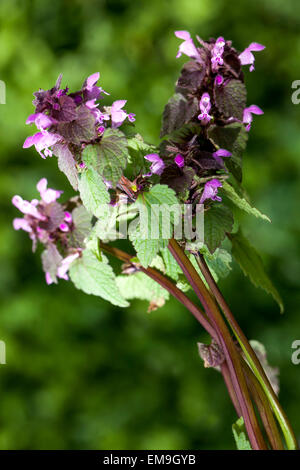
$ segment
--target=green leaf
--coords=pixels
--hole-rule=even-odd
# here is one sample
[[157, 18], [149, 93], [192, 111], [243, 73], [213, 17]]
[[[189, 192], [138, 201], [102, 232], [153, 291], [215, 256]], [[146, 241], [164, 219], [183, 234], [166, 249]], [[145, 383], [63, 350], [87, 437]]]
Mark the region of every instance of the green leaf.
[[129, 304], [122, 296], [116, 283], [116, 279], [111, 266], [107, 263], [107, 259], [102, 254], [102, 263], [92, 251], [84, 250], [81, 257], [74, 261], [71, 266], [69, 272], [71, 280], [77, 288], [88, 294], [99, 296], [115, 305], [122, 307], [127, 307]]
[[102, 205], [110, 203], [110, 196], [108, 192], [107, 188], [100, 175], [93, 169], [86, 168], [83, 172], [80, 177], [78, 187], [82, 201], [87, 210], [93, 214], [97, 217], [99, 213], [99, 211], [102, 212]]
[[266, 215], [262, 213], [257, 209], [251, 206], [245, 198], [240, 197], [233, 187], [229, 183], [225, 181], [221, 190], [225, 191], [226, 194], [229, 199], [240, 209], [258, 218], [260, 218], [269, 222], [271, 222], [270, 218]]
[[231, 152], [232, 156], [224, 160], [226, 165], [228, 169], [240, 183], [242, 179], [242, 155], [246, 147], [248, 137], [248, 133], [245, 129], [244, 125], [240, 123], [235, 122], [230, 124], [223, 127], [219, 126], [211, 126], [208, 131], [208, 134], [210, 138], [217, 147], [225, 149]]
[[236, 444], [238, 450], [252, 450], [250, 443], [248, 439], [247, 434], [245, 428], [243, 417], [240, 417], [232, 426], [232, 430], [233, 434]]
[[229, 208], [221, 204], [214, 204], [209, 210], [205, 211], [204, 216], [204, 241], [208, 248], [212, 254], [218, 248], [225, 237], [227, 232], [231, 233], [233, 225], [233, 217], [231, 212]]
[[214, 95], [216, 104], [220, 112], [227, 117], [233, 117], [242, 121], [244, 108], [246, 107], [246, 100], [247, 94], [245, 85], [240, 80], [232, 79], [225, 85], [218, 87], [214, 87]]
[[274, 300], [278, 303], [281, 313], [284, 311], [284, 308], [282, 300], [277, 290], [272, 283], [265, 271], [262, 260], [256, 250], [243, 235], [241, 231], [238, 232], [229, 236], [232, 243], [232, 254], [240, 266], [245, 275], [249, 277], [252, 282], [255, 286], [260, 287], [273, 296]]
[[182, 271], [180, 267], [175, 259], [167, 247], [162, 249], [161, 250], [161, 254], [164, 262], [165, 268], [165, 274], [174, 280], [178, 281], [179, 275], [180, 274], [182, 274]]
[[204, 257], [206, 262], [211, 271], [215, 274], [215, 279], [224, 278], [229, 274], [232, 268], [231, 267], [232, 258], [230, 253], [224, 249], [218, 248], [212, 255], [206, 247], [204, 247], [200, 250]]
[[127, 162], [128, 151], [127, 146], [127, 140], [123, 133], [119, 130], [110, 128], [105, 131], [100, 143], [87, 145], [83, 151], [82, 158], [88, 167], [88, 168], [92, 168], [97, 171], [105, 180], [109, 181], [115, 186], [122, 175]]
[[128, 221], [137, 216], [138, 210], [132, 205], [122, 204], [118, 206], [107, 205], [103, 206], [102, 212], [98, 214], [98, 219], [94, 227], [94, 230], [98, 237], [103, 241], [112, 241], [118, 239], [123, 239], [128, 237], [129, 228], [128, 225]]
[[83, 205], [75, 208], [72, 212], [72, 217], [74, 226], [74, 230], [70, 233], [70, 243], [75, 247], [84, 247], [84, 241], [89, 235], [91, 233], [92, 227], [91, 221], [92, 217], [90, 213], [86, 209]]
[[147, 144], [143, 139], [140, 134], [136, 134], [135, 136], [128, 139], [128, 152], [129, 154], [128, 159], [130, 174], [126, 173], [127, 177], [135, 178], [137, 174], [142, 173], [147, 173], [147, 164], [144, 156], [151, 153], [155, 153], [156, 149], [155, 146]]
[[147, 192], [140, 194], [135, 204], [139, 211], [139, 217], [131, 223], [129, 229], [129, 237], [135, 248], [140, 262], [145, 268], [149, 265], [158, 252], [160, 248], [164, 248], [167, 244], [168, 239], [172, 236], [172, 226], [179, 221], [180, 213], [180, 207], [174, 191], [166, 185], [155, 185]]
[[138, 272], [130, 275], [122, 275], [117, 277], [116, 281], [121, 294], [124, 298], [129, 300], [134, 299], [138, 299], [151, 301], [155, 301], [163, 298], [167, 300], [169, 297], [169, 293], [156, 282], [143, 273]]

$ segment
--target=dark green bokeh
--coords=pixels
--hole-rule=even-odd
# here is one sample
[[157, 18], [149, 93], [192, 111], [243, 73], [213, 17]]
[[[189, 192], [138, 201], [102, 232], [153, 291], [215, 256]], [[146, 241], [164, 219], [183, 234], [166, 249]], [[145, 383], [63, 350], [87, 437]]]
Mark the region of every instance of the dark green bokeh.
[[300, 77], [300, 3], [296, 0], [244, 0], [229, 3], [225, 0], [79, 1], [2, 0], [0, 4], [0, 78], [7, 83], [7, 104], [0, 107], [1, 162], [0, 189], [1, 198], [0, 265], [0, 289], [1, 295], [0, 338], [7, 343], [7, 365], [0, 365], [0, 449], [144, 449], [201, 449], [234, 447], [230, 428], [235, 416], [220, 375], [212, 370], [205, 370], [197, 354], [196, 342], [208, 339], [193, 318], [175, 300], [149, 315], [143, 302], [133, 302], [130, 309], [120, 310], [101, 300], [76, 291], [72, 284], [62, 281], [56, 286], [46, 287], [38, 254], [33, 255], [26, 234], [12, 231], [11, 220], [18, 213], [9, 203], [15, 192], [27, 198], [35, 197], [35, 183], [45, 175], [51, 187], [65, 189], [65, 198], [72, 194], [64, 176], [58, 172], [56, 158], [43, 161], [33, 149], [22, 150], [23, 140], [34, 130], [25, 125], [25, 119], [32, 111], [32, 93], [39, 88], [51, 88], [60, 72], [64, 73], [63, 84], [76, 89], [88, 75], [100, 69], [102, 87], [111, 93], [110, 99], [128, 99], [127, 110], [137, 114], [137, 128], [149, 141], [157, 143], [163, 106], [173, 91], [174, 82], [184, 59], [175, 60], [179, 41], [174, 37], [173, 30], [185, 29], [204, 38], [222, 36], [232, 39], [236, 48], [242, 50], [252, 41], [266, 44], [266, 51], [256, 54], [256, 72], [246, 72], [249, 105], [255, 103], [264, 109], [266, 115], [256, 117], [244, 162], [245, 185], [257, 206], [272, 217], [272, 225], [247, 218], [247, 233], [255, 245], [263, 252], [266, 264], [285, 301], [286, 313], [282, 317], [272, 299], [250, 285], [235, 265], [231, 276], [221, 286], [245, 332], [266, 345], [271, 363], [281, 368], [281, 401], [299, 437], [300, 366], [291, 364], [291, 343], [300, 337], [299, 296], [300, 278], [299, 233], [300, 107], [291, 103], [291, 83]]

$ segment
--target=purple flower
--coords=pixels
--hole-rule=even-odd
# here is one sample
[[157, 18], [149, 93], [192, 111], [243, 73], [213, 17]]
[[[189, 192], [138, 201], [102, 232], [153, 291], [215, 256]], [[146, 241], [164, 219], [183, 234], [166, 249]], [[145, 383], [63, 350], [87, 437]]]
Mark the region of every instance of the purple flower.
[[122, 125], [126, 118], [128, 117], [130, 122], [136, 121], [133, 113], [127, 114], [126, 110], [121, 109], [126, 105], [127, 100], [118, 100], [114, 102], [113, 103], [110, 109], [112, 128], [116, 128]]
[[203, 93], [203, 94], [200, 101], [199, 106], [201, 112], [198, 116], [198, 118], [203, 124], [207, 124], [212, 118], [212, 117], [209, 113], [211, 106], [210, 97], [208, 93]]
[[184, 157], [180, 154], [177, 154], [175, 158], [174, 157], [174, 161], [179, 168], [183, 168], [185, 163], [184, 161]]
[[59, 225], [59, 229], [63, 232], [67, 232], [69, 231], [69, 227], [66, 223], [62, 223]]
[[203, 204], [206, 199], [210, 199], [214, 201], [222, 201], [222, 198], [217, 195], [218, 189], [220, 187], [222, 187], [222, 183], [217, 179], [212, 179], [205, 184], [203, 192], [200, 200], [200, 204]]
[[34, 145], [38, 153], [44, 158], [48, 156], [52, 157], [52, 152], [50, 148], [52, 146], [63, 138], [58, 134], [49, 133], [48, 131], [43, 131], [37, 133], [32, 136], [29, 136], [25, 141], [22, 148], [28, 148]]
[[163, 161], [159, 156], [160, 155], [153, 153], [155, 154], [149, 154], [145, 156], [144, 157], [144, 158], [152, 163], [152, 164], [150, 167], [150, 173], [143, 176], [150, 176], [153, 174], [161, 175], [165, 167], [165, 163]]
[[193, 41], [189, 32], [185, 31], [175, 31], [175, 36], [180, 39], [182, 39], [185, 41], [179, 46], [179, 50], [176, 56], [176, 58], [178, 58], [183, 54], [195, 59], [199, 59], [201, 58], [199, 53]]
[[101, 88], [103, 87], [96, 86], [96, 84], [100, 77], [100, 73], [96, 72], [88, 77], [85, 81], [83, 85], [82, 90], [84, 97], [85, 100], [88, 101], [96, 99], [97, 100], [101, 98], [101, 93], [103, 93], [109, 95], [109, 93], [108, 93]]
[[49, 188], [47, 188], [47, 180], [46, 178], [42, 178], [37, 184], [37, 188], [39, 192], [43, 202], [46, 204], [49, 204], [55, 201], [60, 197], [63, 192], [63, 191], [56, 190]]
[[[12, 198], [12, 204], [24, 214], [29, 215], [39, 220], [44, 220], [47, 218], [41, 213], [40, 213], [37, 207], [36, 200], [31, 201], [23, 200], [22, 196], [16, 195]], [[23, 227], [20, 226], [18, 229]]]
[[128, 117], [129, 122], [135, 122], [136, 119], [135, 118], [136, 114], [132, 113], [130, 113], [129, 112]]
[[219, 37], [216, 41], [211, 54], [211, 60], [212, 68], [213, 72], [217, 71], [219, 66], [223, 66], [223, 53], [224, 51], [225, 41], [223, 37]]
[[67, 211], [64, 212], [65, 217], [64, 218], [65, 222], [70, 223], [72, 223], [72, 219], [73, 221], [71, 213]]
[[221, 86], [223, 84], [224, 80], [222, 76], [218, 74], [215, 78], [214, 84], [217, 86]]
[[233, 154], [232, 153], [224, 149], [219, 149], [213, 153], [213, 156], [217, 162], [223, 166], [223, 161], [221, 157], [229, 157]]
[[[74, 261], [80, 256], [80, 252], [78, 250], [76, 253], [68, 255], [68, 256], [61, 261], [60, 265], [57, 269], [56, 275], [57, 277], [62, 279], [69, 280], [67, 273], [73, 261]], [[46, 283], [49, 285], [53, 283], [54, 282], [49, 272], [46, 272], [45, 275], [46, 279]]]
[[239, 56], [239, 58], [242, 65], [250, 65], [250, 69], [249, 67], [250, 72], [251, 72], [256, 69], [254, 68], [255, 58], [252, 52], [260, 51], [265, 49], [265, 46], [258, 43], [252, 42]]
[[26, 121], [26, 124], [30, 124], [35, 123], [36, 127], [41, 131], [42, 131], [49, 127], [53, 124], [57, 122], [56, 121], [47, 115], [41, 113], [30, 114]]
[[264, 113], [261, 108], [260, 108], [256, 105], [252, 105], [244, 109], [243, 114], [243, 123], [246, 124], [246, 130], [249, 131], [250, 131], [251, 127], [251, 124], [253, 120], [253, 118], [252, 114], [259, 115], [265, 114]]
[[24, 218], [15, 218], [13, 222], [13, 226], [16, 231], [21, 229], [29, 233], [29, 235], [33, 242], [33, 249], [34, 249], [38, 240], [45, 244], [52, 239], [52, 231], [56, 229], [63, 222], [64, 216], [61, 204], [55, 203], [62, 193], [62, 191], [58, 191], [47, 187], [47, 181], [45, 177], [37, 183], [37, 188], [41, 196], [41, 200], [34, 199], [30, 201], [23, 200], [22, 196], [16, 195], [12, 198], [13, 205], [19, 209], [24, 214]]

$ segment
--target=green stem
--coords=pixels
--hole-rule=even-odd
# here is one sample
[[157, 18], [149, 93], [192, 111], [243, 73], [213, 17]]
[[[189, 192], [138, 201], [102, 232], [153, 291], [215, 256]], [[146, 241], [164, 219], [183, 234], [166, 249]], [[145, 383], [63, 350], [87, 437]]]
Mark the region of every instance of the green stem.
[[253, 372], [245, 360], [242, 363], [242, 364], [249, 389], [257, 406], [265, 429], [271, 446], [273, 450], [284, 450], [284, 448], [280, 434], [269, 402], [261, 386]]
[[224, 314], [246, 357], [256, 377], [264, 391], [268, 399], [281, 428], [285, 438], [287, 447], [290, 450], [296, 450], [298, 445], [291, 426], [287, 417], [281, 406], [277, 397], [256, 355], [243, 332], [239, 326], [213, 278], [205, 261], [203, 255], [196, 255], [200, 268], [213, 294], [224, 313]]
[[256, 450], [265, 450], [267, 447], [264, 441], [250, 397], [245, 378], [238, 353], [224, 321], [214, 301], [194, 267], [184, 252], [178, 244], [176, 240], [172, 239], [169, 242], [169, 249], [181, 268], [200, 300], [208, 317], [216, 331], [218, 332], [229, 369], [233, 386], [240, 405], [245, 424], [252, 447]]

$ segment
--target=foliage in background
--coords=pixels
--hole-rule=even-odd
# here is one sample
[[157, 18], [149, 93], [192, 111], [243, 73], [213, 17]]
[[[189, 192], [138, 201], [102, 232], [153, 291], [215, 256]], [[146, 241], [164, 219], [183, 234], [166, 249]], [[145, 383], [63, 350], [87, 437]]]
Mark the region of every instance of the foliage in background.
[[[252, 136], [244, 162], [247, 187], [260, 208], [271, 215], [272, 227], [262, 223], [258, 228], [247, 221], [249, 239], [265, 251], [265, 260], [275, 276], [286, 306], [286, 316], [281, 319], [272, 301], [264, 293], [251, 288], [235, 265], [233, 277], [223, 283], [224, 296], [229, 298], [243, 328], [250, 332], [260, 331], [258, 339], [267, 346], [271, 363], [280, 366], [285, 387], [281, 392], [281, 400], [289, 415], [297, 415], [297, 399], [300, 389], [298, 368], [290, 363], [291, 344], [299, 330], [299, 228], [298, 209], [299, 193], [300, 145], [297, 129], [299, 109], [290, 102], [292, 80], [299, 79], [297, 53], [299, 49], [297, 2], [239, 2], [234, 11], [227, 11], [225, 1], [173, 1], [169, 2], [90, 1], [82, 2], [3, 1], [0, 6], [1, 24], [0, 78], [7, 83], [7, 105], [1, 107], [1, 155], [3, 171], [1, 175], [1, 284], [1, 338], [7, 342], [7, 365], [1, 367], [0, 448], [207, 448], [209, 443], [218, 441], [220, 448], [230, 448], [232, 444], [228, 422], [234, 415], [226, 396], [220, 392], [224, 384], [210, 371], [204, 373], [197, 355], [196, 342], [206, 340], [196, 324], [173, 300], [161, 310], [147, 315], [143, 304], [136, 302], [132, 310], [120, 311], [97, 299], [82, 296], [70, 285], [59, 285], [47, 290], [39, 276], [39, 256], [33, 263], [28, 244], [19, 233], [12, 233], [10, 199], [16, 191], [31, 199], [36, 191], [33, 184], [43, 172], [48, 174], [50, 187], [66, 187], [64, 177], [56, 172], [56, 161], [41, 162], [35, 152], [21, 151], [22, 144], [29, 131], [23, 123], [32, 110], [28, 96], [42, 84], [45, 89], [51, 86], [60, 71], [64, 71], [64, 81], [72, 88], [79, 87], [86, 75], [99, 68], [103, 87], [110, 90], [114, 98], [125, 95], [128, 99], [128, 108], [143, 118], [137, 128], [151, 141], [158, 142], [162, 103], [168, 99], [179, 66], [172, 58], [179, 42], [173, 36], [173, 29], [187, 29], [204, 37], [224, 35], [231, 38], [241, 51], [253, 39], [267, 46], [268, 52], [260, 63], [260, 88], [256, 77], [248, 74], [247, 83], [252, 102], [261, 104], [265, 112], [258, 126], [253, 125]], [[280, 34], [282, 41], [273, 41]]]

